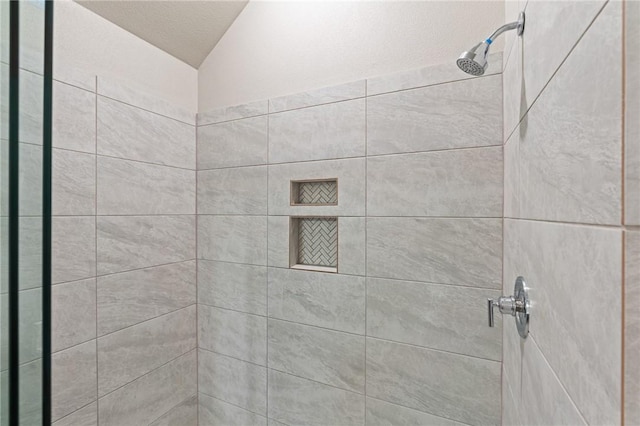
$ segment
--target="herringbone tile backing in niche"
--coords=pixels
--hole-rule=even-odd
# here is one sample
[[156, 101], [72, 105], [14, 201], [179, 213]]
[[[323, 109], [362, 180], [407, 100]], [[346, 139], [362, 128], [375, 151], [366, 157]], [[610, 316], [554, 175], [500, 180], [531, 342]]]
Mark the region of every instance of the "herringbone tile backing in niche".
[[337, 225], [337, 218], [300, 218], [298, 222], [298, 264], [307, 265], [333, 267], [337, 267], [338, 248]]
[[331, 181], [320, 181], [298, 182], [297, 185], [297, 196], [294, 204], [337, 204], [337, 181], [333, 180]]

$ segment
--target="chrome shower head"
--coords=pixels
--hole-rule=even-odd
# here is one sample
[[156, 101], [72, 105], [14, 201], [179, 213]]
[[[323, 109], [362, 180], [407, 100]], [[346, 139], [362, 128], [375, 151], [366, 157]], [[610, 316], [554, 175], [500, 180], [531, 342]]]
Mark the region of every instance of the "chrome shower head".
[[463, 52], [456, 62], [459, 68], [466, 73], [476, 76], [483, 75], [488, 66], [488, 62], [487, 58], [490, 46], [494, 42], [495, 38], [504, 32], [515, 29], [516, 29], [519, 36], [524, 32], [525, 16], [524, 12], [520, 12], [519, 16], [517, 21], [504, 25], [497, 30], [485, 40], [479, 43], [470, 50]]

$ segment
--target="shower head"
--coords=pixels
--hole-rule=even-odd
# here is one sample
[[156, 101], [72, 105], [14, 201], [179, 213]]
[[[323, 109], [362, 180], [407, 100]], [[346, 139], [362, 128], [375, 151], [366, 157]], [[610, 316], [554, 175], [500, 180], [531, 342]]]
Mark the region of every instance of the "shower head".
[[524, 12], [520, 12], [519, 16], [517, 21], [504, 25], [498, 29], [490, 36], [485, 40], [476, 45], [468, 51], [463, 52], [456, 62], [459, 68], [466, 73], [476, 76], [483, 75], [488, 66], [488, 61], [487, 59], [490, 47], [496, 37], [506, 31], [516, 29], [519, 36], [524, 32], [525, 16]]

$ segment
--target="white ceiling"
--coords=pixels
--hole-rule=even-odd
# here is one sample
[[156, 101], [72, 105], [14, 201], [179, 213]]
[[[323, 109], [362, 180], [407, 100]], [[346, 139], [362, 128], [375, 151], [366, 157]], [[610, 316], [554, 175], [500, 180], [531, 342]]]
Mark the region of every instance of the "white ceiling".
[[194, 67], [198, 68], [246, 5], [249, 0], [236, 0], [226, 1], [214, 0], [202, 1], [180, 0], [76, 0], [79, 4]]

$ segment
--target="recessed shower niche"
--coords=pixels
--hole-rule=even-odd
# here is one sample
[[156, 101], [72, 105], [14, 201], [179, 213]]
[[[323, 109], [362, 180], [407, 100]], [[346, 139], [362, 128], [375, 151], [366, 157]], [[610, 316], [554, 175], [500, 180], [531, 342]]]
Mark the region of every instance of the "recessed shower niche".
[[[316, 216], [290, 217], [290, 268], [336, 273], [338, 260], [338, 222], [337, 217]], [[307, 206], [315, 209], [324, 206], [336, 206], [338, 202], [337, 179], [327, 179], [301, 180], [291, 181], [291, 206]]]

